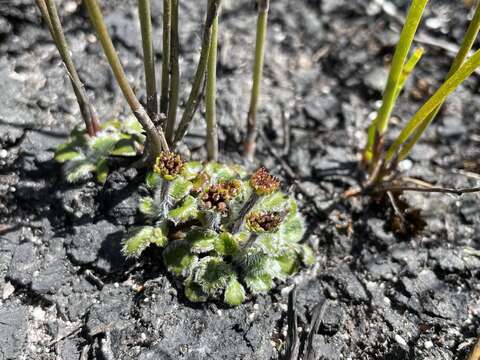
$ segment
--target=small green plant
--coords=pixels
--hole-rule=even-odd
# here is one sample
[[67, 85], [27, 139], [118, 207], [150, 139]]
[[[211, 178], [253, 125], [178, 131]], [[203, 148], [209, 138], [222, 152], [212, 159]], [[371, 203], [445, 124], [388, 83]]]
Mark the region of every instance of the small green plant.
[[304, 223], [298, 211], [296, 201], [279, 190], [279, 181], [262, 167], [250, 176], [241, 166], [214, 163], [184, 162], [175, 153], [162, 153], [155, 164], [154, 171], [147, 176], [147, 185], [152, 195], [140, 199], [139, 208], [147, 220], [147, 225], [136, 228], [124, 242], [123, 251], [126, 256], [137, 257], [151, 244], [164, 248], [162, 254], [164, 264], [171, 273], [183, 281], [186, 297], [193, 302], [201, 302], [210, 299], [222, 300], [229, 305], [240, 305], [246, 298], [246, 288], [253, 294], [268, 292], [274, 284], [274, 279], [284, 279], [298, 270], [300, 264], [311, 265], [314, 260], [312, 250], [306, 245], [299, 243], [304, 233]]
[[135, 118], [131, 117], [124, 121], [116, 119], [103, 123], [97, 131], [94, 137], [89, 136], [85, 131], [78, 129], [73, 130], [70, 137], [67, 142], [59, 146], [55, 154], [55, 160], [64, 164], [64, 171], [68, 182], [74, 183], [87, 178], [93, 173], [100, 184], [105, 183], [109, 170], [109, 159], [113, 156], [132, 157], [136, 156], [141, 152], [145, 139], [141, 125]]
[[388, 147], [385, 140], [391, 115], [399, 95], [406, 81], [423, 54], [423, 49], [416, 49], [411, 57], [407, 59], [410, 48], [428, 0], [413, 0], [393, 56], [390, 72], [383, 96], [382, 104], [377, 116], [369, 128], [367, 145], [363, 155], [363, 161], [368, 170], [368, 176], [364, 188], [366, 192], [384, 186], [387, 181], [395, 181], [394, 176], [398, 163], [407, 157], [413, 147], [419, 140], [425, 130], [432, 122], [440, 110], [446, 98], [480, 66], [480, 49], [467, 59], [468, 54], [478, 34], [480, 27], [480, 3], [477, 4], [475, 14], [466, 32], [459, 50], [444, 81], [439, 88], [420, 108], [410, 119], [399, 134]]

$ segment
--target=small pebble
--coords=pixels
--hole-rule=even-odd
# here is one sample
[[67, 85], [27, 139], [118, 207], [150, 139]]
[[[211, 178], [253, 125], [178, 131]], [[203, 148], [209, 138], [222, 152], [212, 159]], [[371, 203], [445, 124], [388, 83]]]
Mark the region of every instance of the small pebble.
[[6, 149], [2, 149], [1, 151], [0, 149], [0, 158], [2, 158], [2, 159], [7, 157], [8, 155], [8, 151]]

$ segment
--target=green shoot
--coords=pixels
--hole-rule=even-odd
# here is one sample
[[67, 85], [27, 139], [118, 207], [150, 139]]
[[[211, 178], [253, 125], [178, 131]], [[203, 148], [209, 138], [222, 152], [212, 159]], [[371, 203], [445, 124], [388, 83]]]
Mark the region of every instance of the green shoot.
[[[460, 67], [464, 62], [476, 39], [480, 29], [480, 2], [478, 2], [474, 16], [468, 27], [459, 50], [453, 61], [450, 69], [446, 77], [446, 79], [450, 78]], [[415, 144], [419, 141], [425, 130], [432, 122], [440, 110], [443, 103], [443, 101], [428, 117], [423, 120], [416, 130], [411, 140], [404, 144], [398, 155], [398, 162], [406, 158]]]
[[208, 60], [206, 86], [206, 113], [207, 135], [207, 159], [210, 161], [218, 161], [218, 140], [216, 116], [216, 82], [217, 60], [218, 34], [218, 15], [213, 21], [211, 39]]
[[71, 56], [54, 0], [36, 0], [36, 3], [41, 12], [42, 16], [48, 27], [55, 44], [60, 54], [62, 60], [67, 70], [80, 110], [81, 115], [86, 125], [87, 132], [90, 136], [94, 136], [99, 130], [99, 123], [94, 109], [90, 102], [85, 90], [84, 86], [79, 76]]
[[397, 45], [393, 56], [392, 63], [387, 83], [383, 96], [381, 107], [376, 118], [371, 125], [368, 132], [368, 141], [364, 156], [366, 160], [375, 163], [378, 159], [380, 149], [383, 143], [383, 137], [388, 127], [390, 117], [394, 107], [396, 99], [399, 93], [398, 89], [401, 82], [403, 69], [414, 37], [421, 19], [428, 0], [413, 0], [408, 12], [406, 20], [401, 32], [399, 41]]
[[253, 75], [253, 81], [249, 109], [247, 117], [247, 129], [246, 138], [244, 146], [244, 154], [249, 160], [253, 160], [256, 147], [256, 138], [257, 130], [256, 117], [258, 104], [259, 100], [263, 69], [266, 38], [267, 25], [269, 5], [270, 0], [259, 0], [256, 39]]
[[170, 53], [171, 21], [172, 5], [171, 0], [163, 0], [163, 40], [162, 63], [162, 73], [161, 86], [160, 109], [160, 113], [166, 116], [168, 111], [168, 94], [170, 83], [170, 77], [169, 73], [170, 69]]
[[208, 5], [206, 18], [202, 41], [202, 47], [199, 62], [193, 79], [191, 91], [187, 100], [182, 117], [175, 134], [173, 145], [177, 144], [185, 135], [196, 111], [200, 98], [203, 82], [207, 67], [211, 38], [213, 24], [218, 15], [221, 0], [208, 0]]
[[407, 141], [412, 134], [425, 120], [429, 118], [430, 114], [436, 110], [454, 90], [480, 66], [480, 50], [478, 50], [453, 74], [447, 79], [423, 106], [416, 112], [390, 147], [386, 153], [385, 159], [387, 163], [393, 160], [398, 152], [400, 147]]
[[153, 46], [151, 17], [150, 4], [150, 0], [138, 0], [138, 9], [140, 22], [144, 62], [145, 79], [146, 83], [147, 104], [146, 106], [149, 117], [156, 123], [158, 119], [158, 109], [156, 85], [155, 64], [154, 50]]
[[173, 143], [174, 131], [177, 114], [177, 108], [179, 96], [180, 77], [179, 58], [179, 47], [178, 22], [178, 0], [171, 0], [171, 10], [170, 49], [170, 59], [169, 59], [171, 70], [170, 87], [168, 103], [168, 114], [165, 132], [167, 141], [171, 146]]
[[104, 52], [117, 81], [133, 113], [141, 124], [146, 132], [148, 141], [151, 145], [151, 154], [156, 157], [163, 150], [168, 151], [169, 148], [162, 130], [157, 129], [145, 110], [138, 100], [129, 84], [117, 53], [115, 49], [105, 24], [101, 10], [96, 0], [85, 0], [86, 5], [93, 25], [101, 42]]

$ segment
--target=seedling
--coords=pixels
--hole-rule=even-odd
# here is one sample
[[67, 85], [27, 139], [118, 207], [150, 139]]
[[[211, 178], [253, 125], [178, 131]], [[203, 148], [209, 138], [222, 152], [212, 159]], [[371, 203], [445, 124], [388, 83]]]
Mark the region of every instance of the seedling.
[[392, 60], [392, 64], [387, 83], [383, 96], [382, 105], [375, 120], [371, 124], [368, 134], [368, 141], [363, 158], [364, 163], [368, 170], [368, 176], [364, 188], [365, 192], [389, 187], [389, 182], [395, 182], [394, 173], [399, 162], [406, 158], [425, 130], [435, 118], [446, 98], [466, 79], [480, 66], [480, 49], [467, 59], [468, 54], [478, 34], [480, 27], [480, 3], [478, 4], [473, 18], [469, 25], [459, 50], [443, 83], [439, 88], [420, 108], [411, 118], [394, 141], [389, 146], [385, 146], [385, 136], [388, 129], [389, 121], [397, 99], [408, 77], [411, 73], [422, 55], [424, 49], [416, 49], [410, 59], [407, 58], [413, 40], [428, 0], [413, 0], [411, 5]]
[[146, 217], [148, 224], [134, 229], [124, 243], [123, 252], [127, 257], [137, 257], [151, 244], [164, 248], [162, 255], [163, 261], [168, 270], [183, 282], [187, 298], [195, 303], [210, 299], [221, 300], [230, 305], [238, 305], [245, 301], [248, 290], [254, 294], [267, 292], [274, 286], [274, 279], [284, 279], [296, 272], [301, 264], [309, 265], [314, 262], [313, 252], [308, 246], [299, 243], [304, 233], [304, 225], [294, 199], [279, 191], [279, 181], [262, 167], [250, 176], [242, 167], [216, 163], [182, 162], [177, 154], [163, 153], [158, 159], [153, 173], [147, 175], [147, 185], [152, 195], [140, 200], [139, 209]]

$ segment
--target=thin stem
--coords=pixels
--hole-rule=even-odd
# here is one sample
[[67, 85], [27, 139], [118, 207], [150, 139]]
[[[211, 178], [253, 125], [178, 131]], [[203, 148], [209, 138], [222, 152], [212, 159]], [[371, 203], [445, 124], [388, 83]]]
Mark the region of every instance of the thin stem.
[[199, 62], [194, 77], [191, 91], [189, 96], [179, 125], [175, 133], [174, 144], [177, 144], [185, 135], [196, 111], [198, 103], [200, 99], [203, 81], [206, 73], [212, 28], [215, 19], [218, 15], [218, 11], [220, 6], [221, 0], [208, 0], [208, 6], [205, 25], [202, 40], [202, 47]]
[[382, 101], [382, 105], [378, 113], [377, 117], [369, 128], [368, 142], [365, 155], [367, 159], [372, 158], [374, 163], [378, 154], [373, 154], [379, 147], [374, 144], [377, 142], [381, 142], [388, 127], [389, 120], [394, 107], [397, 93], [397, 89], [402, 75], [402, 71], [414, 37], [421, 19], [428, 0], [414, 0], [408, 11], [406, 21], [403, 27], [393, 56], [392, 63]]
[[459, 196], [464, 194], [480, 192], [480, 187], [470, 188], [458, 188], [460, 189], [453, 188], [433, 187], [423, 188], [419, 187], [397, 186], [384, 186], [372, 190], [373, 193], [386, 192], [396, 192], [411, 191], [415, 192], [436, 193], [445, 193], [457, 195]]
[[209, 161], [218, 161], [218, 140], [216, 116], [216, 81], [217, 59], [218, 35], [218, 15], [214, 20], [212, 30], [208, 62], [206, 86], [206, 113], [207, 135], [207, 157]]
[[233, 234], [237, 233], [240, 229], [245, 217], [255, 205], [258, 201], [260, 197], [257, 194], [253, 193], [250, 197], [245, 203], [239, 213], [238, 216], [231, 225], [230, 228], [230, 232]]
[[253, 74], [253, 81], [249, 109], [247, 117], [247, 129], [246, 138], [244, 146], [244, 154], [249, 160], [253, 160], [255, 152], [256, 146], [257, 127], [256, 120], [257, 109], [259, 100], [264, 62], [265, 45], [266, 39], [267, 25], [269, 5], [269, 0], [259, 0], [256, 36], [255, 55]]
[[388, 150], [385, 157], [386, 163], [389, 163], [397, 154], [400, 148], [409, 138], [412, 134], [421, 124], [444, 100], [467, 78], [480, 66], [480, 50], [477, 50], [454, 74], [443, 83], [440, 87], [420, 109], [415, 113]]
[[117, 81], [132, 111], [142, 125], [146, 132], [148, 140], [151, 143], [153, 156], [158, 156], [162, 150], [169, 151], [169, 148], [161, 129], [157, 129], [145, 110], [136, 97], [127, 79], [117, 53], [112, 42], [106, 27], [101, 10], [96, 0], [85, 0], [86, 5], [93, 25], [101, 42], [104, 52]]
[[[446, 79], [450, 78], [460, 67], [464, 62], [468, 54], [472, 47], [474, 42], [478, 35], [480, 28], [480, 2], [478, 2], [474, 16], [468, 27], [459, 50], [453, 61], [448, 73]], [[416, 131], [411, 140], [404, 145], [398, 155], [398, 161], [405, 159], [408, 155], [413, 147], [419, 140], [421, 136], [437, 115], [443, 105], [443, 101], [420, 125]]]
[[171, 0], [171, 18], [170, 47], [170, 70], [171, 74], [168, 104], [168, 114], [166, 126], [166, 137], [169, 145], [173, 145], [174, 132], [177, 115], [177, 110], [179, 95], [180, 72], [179, 63], [179, 50], [178, 17], [178, 0]]
[[170, 68], [170, 46], [171, 26], [172, 4], [172, 0], [163, 0], [163, 40], [162, 63], [162, 74], [161, 85], [160, 108], [160, 113], [166, 116], [168, 111], [168, 94], [170, 83], [170, 76], [169, 72]]
[[87, 133], [91, 136], [95, 136], [96, 132], [99, 131], [99, 123], [95, 112], [89, 100], [72, 59], [64, 33], [54, 0], [36, 0], [36, 3], [48, 27], [52, 37], [59, 52], [68, 74], [79, 106], [81, 115], [86, 125]]
[[151, 119], [155, 121], [158, 117], [158, 107], [156, 85], [155, 62], [152, 33], [152, 29], [150, 5], [150, 0], [138, 0], [138, 7], [141, 31], [142, 42], [144, 61], [144, 68], [146, 85], [147, 103], [146, 108]]

